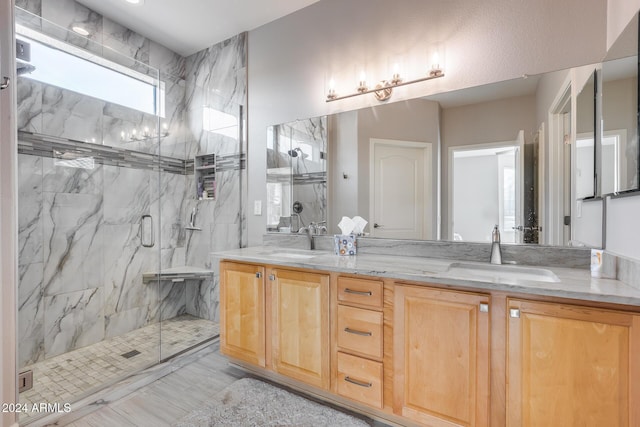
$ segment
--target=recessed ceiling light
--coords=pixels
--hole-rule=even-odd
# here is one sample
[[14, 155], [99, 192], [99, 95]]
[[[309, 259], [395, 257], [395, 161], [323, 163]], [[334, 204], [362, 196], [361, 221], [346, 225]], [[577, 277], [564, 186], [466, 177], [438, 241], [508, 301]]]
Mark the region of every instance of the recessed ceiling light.
[[144, 3], [144, 0], [124, 0], [128, 3], [136, 5], [139, 5]]
[[83, 36], [87, 36], [89, 35], [89, 31], [88, 31], [82, 27], [78, 26], [75, 26], [71, 28], [73, 31]]

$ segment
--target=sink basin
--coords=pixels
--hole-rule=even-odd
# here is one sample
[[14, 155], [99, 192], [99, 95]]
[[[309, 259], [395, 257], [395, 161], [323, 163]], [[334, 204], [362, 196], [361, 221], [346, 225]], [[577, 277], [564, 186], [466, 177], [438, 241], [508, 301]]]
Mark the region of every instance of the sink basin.
[[447, 277], [454, 277], [474, 279], [499, 282], [508, 281], [522, 281], [520, 280], [553, 283], [560, 282], [560, 279], [551, 271], [546, 269], [533, 267], [526, 267], [507, 265], [461, 263], [456, 262], [451, 264], [445, 274]]

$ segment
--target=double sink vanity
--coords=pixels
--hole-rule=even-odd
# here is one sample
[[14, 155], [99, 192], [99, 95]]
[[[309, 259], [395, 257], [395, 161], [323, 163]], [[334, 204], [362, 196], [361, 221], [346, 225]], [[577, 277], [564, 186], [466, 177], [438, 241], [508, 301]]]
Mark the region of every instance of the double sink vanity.
[[390, 424], [439, 426], [590, 425], [639, 425], [640, 366], [640, 290], [614, 279], [593, 279], [588, 269], [588, 250], [578, 251], [585, 261], [577, 268], [519, 265], [493, 265], [483, 262], [415, 256], [363, 253], [352, 257], [338, 256], [329, 251], [291, 249], [274, 246], [263, 246], [220, 252], [221, 351], [235, 364], [256, 374]]
[[[332, 403], [396, 425], [467, 426], [640, 426], [640, 262], [613, 255], [617, 248], [608, 231], [620, 227], [606, 213], [611, 198], [636, 196], [640, 190], [638, 136], [638, 16], [634, 17], [602, 61], [517, 79], [350, 110], [273, 125], [267, 129], [266, 224], [265, 246], [220, 252], [221, 351], [234, 363], [254, 373]], [[336, 232], [342, 217], [358, 215], [368, 220], [367, 238], [358, 238], [357, 256], [334, 256], [331, 236], [301, 236], [311, 223], [324, 223], [329, 234]], [[603, 248], [606, 259], [617, 259], [617, 268], [604, 261], [604, 276], [623, 280], [590, 277], [590, 248]], [[489, 265], [491, 243], [498, 231], [509, 245], [502, 246], [503, 265]]]

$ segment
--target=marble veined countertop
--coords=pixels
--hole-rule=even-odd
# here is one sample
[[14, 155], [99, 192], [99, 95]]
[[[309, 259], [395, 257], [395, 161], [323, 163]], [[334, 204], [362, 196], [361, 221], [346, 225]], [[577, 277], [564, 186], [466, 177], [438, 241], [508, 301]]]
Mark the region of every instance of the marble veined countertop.
[[214, 253], [211, 255], [220, 260], [230, 260], [354, 274], [419, 282], [436, 283], [458, 288], [472, 289], [480, 291], [500, 291], [630, 305], [640, 306], [640, 290], [618, 280], [592, 278], [589, 270], [572, 268], [516, 266], [508, 265], [494, 267], [487, 263], [468, 262], [461, 260], [385, 255], [364, 254], [352, 256], [338, 256], [329, 251], [289, 249], [281, 247], [259, 246]]

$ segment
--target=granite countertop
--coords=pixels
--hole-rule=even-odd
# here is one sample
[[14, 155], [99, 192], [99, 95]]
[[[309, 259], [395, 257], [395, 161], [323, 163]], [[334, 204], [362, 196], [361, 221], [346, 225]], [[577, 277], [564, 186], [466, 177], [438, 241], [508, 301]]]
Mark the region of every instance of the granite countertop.
[[280, 247], [259, 246], [215, 253], [211, 255], [221, 260], [232, 260], [362, 275], [420, 282], [427, 282], [480, 291], [500, 291], [630, 305], [640, 306], [640, 290], [617, 280], [592, 278], [589, 270], [572, 268], [516, 266], [506, 265], [494, 267], [487, 263], [468, 262], [459, 260], [403, 256], [364, 254], [352, 256], [338, 256], [329, 251], [288, 249]]

